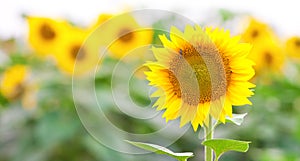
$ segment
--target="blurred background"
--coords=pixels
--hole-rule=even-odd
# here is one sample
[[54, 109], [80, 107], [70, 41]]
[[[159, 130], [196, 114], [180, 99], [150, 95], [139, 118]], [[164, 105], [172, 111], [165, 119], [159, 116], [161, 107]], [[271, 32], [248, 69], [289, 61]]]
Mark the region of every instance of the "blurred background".
[[[147, 85], [142, 65], [145, 61], [154, 59], [148, 46], [161, 44], [158, 35], [166, 34], [172, 24], [182, 29], [186, 24], [195, 23], [205, 26], [221, 27], [230, 31], [232, 35], [241, 35], [241, 41], [254, 44], [249, 56], [255, 63], [256, 76], [250, 81], [256, 84], [255, 94], [251, 99], [253, 106], [234, 107], [234, 113], [248, 113], [242, 125], [227, 124], [219, 126], [214, 134], [219, 137], [252, 141], [248, 153], [227, 152], [220, 160], [225, 161], [270, 161], [300, 161], [300, 24], [297, 18], [299, 11], [296, 1], [278, 1], [274, 2], [262, 1], [202, 1], [186, 0], [181, 2], [148, 0], [142, 1], [135, 0], [123, 1], [116, 0], [92, 1], [33, 1], [10, 0], [1, 3], [0, 9], [0, 161], [42, 161], [82, 160], [86, 161], [153, 160], [173, 160], [169, 157], [152, 154], [142, 154], [136, 155], [118, 152], [128, 148], [122, 140], [135, 138], [133, 134], [154, 134], [150, 140], [138, 140], [164, 144], [176, 152], [191, 151], [197, 155], [190, 161], [203, 160], [203, 149], [198, 134], [188, 127], [180, 129], [175, 120], [170, 127], [161, 117], [161, 113], [150, 107], [154, 101], [147, 96], [153, 89]], [[106, 49], [105, 53], [100, 61], [98, 52]], [[110, 129], [110, 122], [121, 132]], [[157, 9], [146, 12], [142, 9]], [[170, 132], [156, 132], [165, 129]]]

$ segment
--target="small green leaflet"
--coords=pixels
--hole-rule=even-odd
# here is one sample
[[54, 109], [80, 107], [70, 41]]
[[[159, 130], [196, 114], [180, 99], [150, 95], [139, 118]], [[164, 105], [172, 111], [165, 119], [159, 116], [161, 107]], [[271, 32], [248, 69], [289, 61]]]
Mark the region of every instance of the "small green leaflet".
[[203, 141], [202, 144], [209, 147], [213, 149], [215, 153], [217, 159], [215, 160], [218, 160], [221, 155], [226, 152], [229, 151], [246, 152], [249, 148], [249, 143], [251, 142], [245, 141], [234, 140], [226, 139], [211, 139], [209, 140]]
[[230, 20], [232, 20], [236, 15], [236, 14], [228, 10], [224, 9], [220, 9], [219, 12], [220, 16], [221, 15], [223, 22]]
[[135, 146], [143, 149], [149, 151], [154, 152], [158, 154], [164, 154], [172, 157], [178, 160], [179, 161], [187, 161], [187, 159], [192, 157], [194, 156], [192, 152], [176, 153], [164, 147], [158, 145], [146, 143], [139, 142], [135, 142], [126, 140], [125, 141]]
[[235, 124], [240, 126], [243, 122], [244, 121], [244, 117], [248, 114], [246, 113], [242, 114], [232, 114], [232, 118], [228, 117], [226, 117], [226, 122], [234, 123]]

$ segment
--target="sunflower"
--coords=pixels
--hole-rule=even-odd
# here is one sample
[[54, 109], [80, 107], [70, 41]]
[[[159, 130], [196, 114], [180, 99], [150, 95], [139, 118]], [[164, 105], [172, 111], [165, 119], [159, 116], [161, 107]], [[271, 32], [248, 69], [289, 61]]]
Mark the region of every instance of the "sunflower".
[[145, 65], [151, 70], [145, 73], [151, 85], [158, 88], [150, 97], [159, 97], [153, 106], [157, 106], [158, 110], [166, 109], [163, 115], [167, 121], [181, 117], [180, 122], [180, 127], [191, 121], [191, 124], [196, 132], [199, 125], [203, 126], [203, 123], [208, 124], [207, 120], [211, 116], [215, 119], [225, 123], [225, 116], [232, 116], [232, 105], [239, 105], [252, 104], [248, 99], [254, 93], [248, 88], [252, 88], [256, 85], [247, 82], [254, 75], [253, 62], [247, 59], [246, 57], [251, 49], [251, 45], [246, 43], [239, 43], [240, 37], [230, 37], [230, 33], [227, 31], [209, 28], [203, 29], [197, 25], [194, 27], [187, 25], [183, 33], [173, 26], [170, 32], [170, 40], [164, 35], [159, 35], [163, 45], [162, 48], [153, 47], [152, 50], [157, 61], [153, 62], [147, 62]]
[[31, 82], [28, 82], [28, 78], [30, 74], [29, 70], [26, 66], [22, 65], [15, 65], [5, 70], [2, 76], [0, 87], [0, 91], [3, 96], [7, 99], [11, 101], [19, 100], [20, 98], [23, 107], [26, 109], [31, 109], [35, 107], [36, 107], [37, 85]]
[[114, 16], [113, 14], [103, 13], [105, 14], [100, 14], [98, 17], [96, 22], [92, 24], [89, 28], [90, 31], [93, 32], [95, 30], [101, 25], [107, 21]]
[[296, 36], [289, 38], [286, 42], [286, 50], [287, 54], [293, 58], [300, 58], [300, 37]]
[[[55, 51], [55, 58], [57, 62], [58, 67], [63, 71], [69, 74], [82, 74], [86, 72], [90, 69], [94, 67], [95, 64], [97, 64], [98, 58], [98, 48], [94, 45], [90, 43], [85, 43], [85, 41], [89, 33], [88, 31], [83, 29], [72, 26], [71, 27], [70, 25], [68, 30], [65, 34], [63, 38], [62, 38]], [[75, 67], [75, 63], [78, 67], [74, 73], [73, 72], [73, 71]]]
[[15, 65], [5, 70], [5, 72], [3, 73], [1, 82], [0, 87], [1, 92], [4, 97], [10, 100], [12, 100], [20, 97], [24, 92], [24, 84], [26, 80], [28, 74], [28, 70], [25, 66], [21, 65]]
[[29, 37], [28, 35], [29, 42], [32, 47], [38, 54], [43, 55], [52, 54], [59, 41], [63, 36], [63, 35], [66, 31], [66, 26], [68, 26], [68, 24], [66, 21], [50, 19], [51, 18], [37, 17], [29, 17], [31, 16], [27, 17], [27, 21], [29, 26]]
[[265, 37], [270, 37], [274, 36], [274, 34], [271, 28], [266, 24], [252, 17], [249, 19], [249, 23], [247, 27], [244, 31], [242, 35], [242, 40], [246, 42], [252, 43], [256, 41], [262, 41], [260, 40], [267, 38]]
[[273, 72], [271, 73], [276, 73], [280, 72], [284, 64], [285, 58], [285, 54], [284, 56], [282, 45], [281, 47], [280, 43], [273, 39], [264, 39], [264, 41], [258, 42], [254, 44], [253, 43], [253, 48], [248, 56], [248, 58], [255, 62], [256, 65], [254, 67], [257, 72], [256, 74], [259, 75], [263, 73], [268, 73]]
[[[111, 56], [116, 58], [120, 58], [127, 54], [130, 51], [151, 43], [153, 34], [153, 31], [149, 29], [141, 30], [141, 27], [131, 15], [127, 14], [121, 14], [123, 15], [116, 16], [106, 23], [103, 27], [103, 33], [104, 38], [111, 40], [112, 44], [110, 45], [108, 49], [111, 53]], [[141, 54], [141, 57], [144, 52], [145, 48], [142, 50], [137, 50], [139, 54], [140, 56]]]
[[268, 25], [253, 18], [251, 18], [250, 21], [249, 25], [242, 35], [242, 40], [245, 42], [254, 44], [252, 50], [248, 56], [248, 58], [255, 62], [256, 65], [254, 67], [256, 71], [256, 75], [264, 75], [270, 72], [275, 73], [273, 74], [280, 72], [282, 67], [283, 67], [285, 58], [283, 52], [283, 48], [280, 40], [270, 27]]

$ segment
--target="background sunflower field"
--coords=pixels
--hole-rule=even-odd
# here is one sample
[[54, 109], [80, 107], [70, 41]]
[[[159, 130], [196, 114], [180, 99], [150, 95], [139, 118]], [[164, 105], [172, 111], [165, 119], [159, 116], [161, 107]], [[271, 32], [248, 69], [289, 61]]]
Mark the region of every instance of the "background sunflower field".
[[[117, 140], [129, 134], [152, 134], [167, 125], [162, 117], [149, 118], [141, 113], [162, 115], [150, 107], [154, 102], [148, 97], [152, 90], [147, 84], [144, 73], [147, 69], [142, 64], [149, 60], [153, 60], [151, 45], [161, 45], [158, 35], [164, 34], [168, 35], [169, 25], [180, 25], [179, 15], [202, 26], [209, 26], [223, 28], [230, 31], [231, 35], [241, 35], [241, 41], [253, 44], [249, 59], [255, 62], [255, 75], [251, 80], [256, 86], [254, 91], [255, 95], [250, 98], [253, 106], [232, 107], [235, 113], [247, 113], [242, 125], [222, 124], [216, 131], [216, 137], [223, 137], [251, 141], [248, 153], [227, 153], [219, 160], [226, 161], [300, 161], [300, 27], [295, 16], [299, 11], [295, 4], [289, 1], [267, 2], [262, 1], [238, 2], [232, 0], [224, 2], [193, 1], [189, 0], [179, 3], [170, 0], [164, 1], [103, 1], [95, 2], [83, 1], [69, 2], [47, 1], [43, 2], [11, 0], [0, 6], [0, 161], [83, 161], [111, 161], [128, 160], [132, 161], [173, 160], [166, 156], [149, 153], [141, 155], [120, 152], [117, 147], [125, 146]], [[173, 139], [168, 148], [177, 151], [192, 151], [196, 155], [190, 161], [202, 160], [203, 154], [198, 135], [190, 128], [180, 134], [178, 126], [171, 126], [168, 133], [159, 133], [153, 139], [159, 143]], [[126, 133], [110, 133], [107, 127], [111, 126], [97, 115], [92, 115], [100, 110], [90, 102], [92, 98], [88, 95], [90, 84], [84, 80], [86, 76], [92, 77], [93, 96], [100, 99], [98, 103], [107, 120], [115, 127]], [[99, 61], [99, 52], [105, 50], [107, 54]], [[130, 107], [118, 108], [116, 102], [120, 102]], [[147, 20], [140, 17], [136, 13], [145, 13]], [[143, 12], [143, 9], [155, 9], [157, 12]], [[169, 12], [164, 16], [157, 14], [165, 10]], [[140, 107], [135, 109], [127, 100]], [[116, 101], [108, 97], [114, 94]], [[115, 144], [111, 148], [107, 143]], [[112, 89], [112, 83], [117, 86]], [[128, 93], [128, 99], [123, 93]], [[100, 135], [103, 140], [96, 138]]]

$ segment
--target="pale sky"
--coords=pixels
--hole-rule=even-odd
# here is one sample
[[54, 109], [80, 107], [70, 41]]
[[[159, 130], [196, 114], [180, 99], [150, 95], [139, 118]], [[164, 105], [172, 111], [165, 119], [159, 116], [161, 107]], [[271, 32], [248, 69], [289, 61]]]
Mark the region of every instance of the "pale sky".
[[287, 0], [280, 0], [276, 1], [266, 0], [242, 0], [184, 0], [179, 1], [171, 0], [129, 0], [125, 1], [117, 0], [87, 0], [83, 1], [79, 0], [75, 1], [65, 0], [50, 0], [46, 1], [32, 0], [7, 0], [1, 2], [0, 9], [0, 37], [2, 38], [17, 37], [24, 36], [27, 30], [25, 22], [20, 15], [24, 13], [31, 15], [36, 15], [52, 17], [57, 17], [61, 16], [82, 24], [87, 24], [94, 20], [99, 13], [106, 12], [116, 13], [129, 8], [134, 9], [162, 9], [180, 13], [193, 20], [198, 20], [200, 16], [204, 17], [202, 13], [207, 13], [210, 9], [223, 8], [241, 12], [247, 12], [269, 23], [281, 32], [285, 36], [300, 35], [300, 17], [299, 19], [300, 11], [299, 6], [297, 1]]

